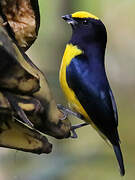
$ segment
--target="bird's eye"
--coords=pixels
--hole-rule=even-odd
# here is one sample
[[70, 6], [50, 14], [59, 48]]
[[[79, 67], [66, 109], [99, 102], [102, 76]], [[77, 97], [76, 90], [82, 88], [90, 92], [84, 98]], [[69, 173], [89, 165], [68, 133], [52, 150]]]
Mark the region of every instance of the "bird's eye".
[[88, 23], [88, 20], [85, 19], [82, 23], [85, 25], [88, 25], [89, 21]]

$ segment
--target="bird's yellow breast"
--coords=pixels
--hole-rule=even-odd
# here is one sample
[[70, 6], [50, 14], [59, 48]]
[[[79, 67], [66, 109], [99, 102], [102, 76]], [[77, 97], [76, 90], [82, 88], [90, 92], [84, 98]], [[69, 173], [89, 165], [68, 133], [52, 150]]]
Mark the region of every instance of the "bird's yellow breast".
[[82, 54], [84, 52], [81, 50], [77, 48], [79, 47], [75, 46], [71, 45], [73, 44], [68, 44], [66, 47], [64, 55], [62, 61], [60, 71], [59, 78], [61, 86], [68, 101], [70, 106], [71, 107], [76, 110], [76, 111], [84, 116], [87, 122], [88, 121], [89, 123], [90, 119], [88, 115], [80, 103], [76, 96], [74, 92], [71, 88], [69, 88], [66, 78], [66, 70], [67, 66], [71, 63], [72, 59], [78, 55]]

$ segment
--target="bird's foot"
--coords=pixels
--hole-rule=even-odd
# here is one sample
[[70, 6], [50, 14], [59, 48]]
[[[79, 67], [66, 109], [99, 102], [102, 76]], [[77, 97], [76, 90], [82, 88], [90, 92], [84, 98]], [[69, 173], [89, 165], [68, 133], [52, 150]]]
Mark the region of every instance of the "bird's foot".
[[[84, 117], [80, 114], [76, 112], [74, 112], [68, 108], [66, 108], [62, 105], [61, 104], [57, 104], [57, 108], [64, 114], [63, 120], [66, 119], [68, 115], [71, 115], [76, 117], [82, 120], [84, 120]], [[70, 129], [72, 133], [73, 134], [69, 137], [73, 138], [77, 138], [78, 137], [76, 131], [76, 129], [80, 128], [84, 126], [89, 125], [88, 123], [81, 123], [83, 124], [79, 124], [71, 126], [71, 129]]]
[[57, 108], [61, 111], [63, 112], [66, 117], [69, 115], [75, 116], [76, 117], [82, 120], [84, 120], [84, 118], [80, 113], [74, 112], [68, 108], [67, 108], [60, 104], [57, 104]]
[[69, 137], [73, 138], [77, 138], [78, 136], [76, 132], [76, 129], [80, 128], [84, 126], [89, 125], [88, 123], [81, 123], [83, 124], [79, 124], [71, 126], [71, 129], [72, 135]]

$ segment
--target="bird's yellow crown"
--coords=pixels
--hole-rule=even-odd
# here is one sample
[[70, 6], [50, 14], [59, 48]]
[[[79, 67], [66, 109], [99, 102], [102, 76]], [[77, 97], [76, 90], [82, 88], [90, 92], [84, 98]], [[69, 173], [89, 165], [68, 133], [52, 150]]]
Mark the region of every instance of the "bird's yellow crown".
[[72, 14], [73, 19], [74, 18], [92, 18], [98, 20], [99, 20], [99, 18], [92, 14], [84, 11], [79, 11]]

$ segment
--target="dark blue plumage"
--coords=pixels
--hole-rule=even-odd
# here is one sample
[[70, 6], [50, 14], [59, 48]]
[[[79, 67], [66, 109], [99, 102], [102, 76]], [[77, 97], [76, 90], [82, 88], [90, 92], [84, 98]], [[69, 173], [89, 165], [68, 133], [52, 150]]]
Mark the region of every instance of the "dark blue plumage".
[[66, 74], [67, 80], [67, 82], [70, 88], [74, 91], [76, 96], [83, 107], [96, 126], [97, 126], [102, 133], [105, 134], [108, 138], [113, 144], [117, 144], [119, 140], [117, 130], [116, 131], [117, 125], [117, 113], [116, 106], [112, 104], [115, 102], [113, 96], [110, 95], [111, 91], [109, 84], [106, 77], [105, 71], [103, 65], [100, 61], [95, 60], [95, 64], [93, 59], [92, 63], [86, 55], [81, 55], [76, 57], [75, 57], [67, 68]]

